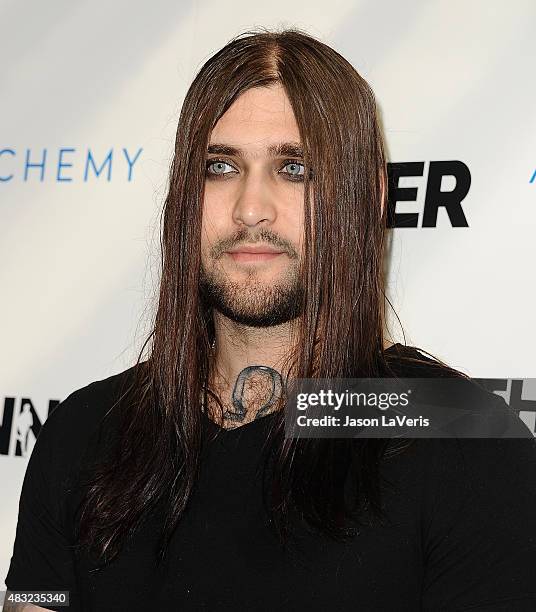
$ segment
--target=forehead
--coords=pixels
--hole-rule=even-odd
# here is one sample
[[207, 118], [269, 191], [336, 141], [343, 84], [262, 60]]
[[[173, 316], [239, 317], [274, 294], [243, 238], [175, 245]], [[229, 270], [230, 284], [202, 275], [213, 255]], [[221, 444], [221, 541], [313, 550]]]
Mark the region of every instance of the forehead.
[[283, 87], [278, 84], [272, 86], [249, 89], [238, 97], [215, 125], [208, 144], [217, 143], [231, 143], [242, 150], [244, 154], [253, 157], [267, 152], [269, 147], [279, 142], [300, 142], [300, 134], [290, 102]]

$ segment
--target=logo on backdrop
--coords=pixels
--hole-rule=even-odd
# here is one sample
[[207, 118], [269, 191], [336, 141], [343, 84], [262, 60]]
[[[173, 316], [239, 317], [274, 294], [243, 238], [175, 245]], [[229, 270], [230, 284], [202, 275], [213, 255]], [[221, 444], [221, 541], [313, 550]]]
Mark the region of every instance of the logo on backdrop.
[[490, 379], [478, 378], [473, 379], [483, 386], [489, 391], [496, 393], [505, 399], [506, 403], [514, 410], [527, 426], [536, 437], [536, 378], [518, 379], [504, 379], [494, 378]]
[[[25, 397], [20, 398], [4, 397], [0, 425], [0, 455], [27, 457], [29, 456], [43, 423], [40, 419], [32, 401]], [[535, 379], [489, 379], [475, 378], [474, 380], [491, 392], [497, 392], [524, 422], [536, 437], [536, 388], [534, 384]], [[59, 404], [60, 400], [49, 400], [47, 418]]]
[[387, 223], [388, 227], [403, 228], [437, 228], [439, 210], [443, 209], [452, 227], [469, 227], [463, 208], [462, 203], [469, 191], [471, 183], [471, 174], [467, 165], [458, 159], [449, 161], [429, 161], [428, 174], [424, 191], [424, 202], [422, 206], [422, 215], [419, 220], [419, 212], [396, 212], [396, 203], [401, 202], [416, 202], [422, 188], [400, 185], [401, 179], [423, 177], [425, 162], [409, 162], [391, 163], [387, 164], [388, 176], [388, 216]]
[[[39, 434], [43, 422], [36, 411], [33, 403], [30, 399], [25, 397], [19, 398], [5, 397], [3, 404], [0, 425], [0, 455], [6, 455], [26, 457], [30, 455], [36, 438]], [[60, 400], [49, 400], [48, 407], [47, 418], [57, 406]]]
[[10, 148], [0, 148], [0, 182], [7, 183], [15, 181], [32, 183], [57, 182], [69, 182], [122, 181], [129, 182], [134, 180], [135, 168], [143, 149], [139, 148], [130, 150], [124, 147], [119, 149], [110, 148], [106, 151], [95, 152], [90, 148], [84, 150], [73, 148], [60, 148], [56, 150], [44, 149], [28, 149], [18, 150]]

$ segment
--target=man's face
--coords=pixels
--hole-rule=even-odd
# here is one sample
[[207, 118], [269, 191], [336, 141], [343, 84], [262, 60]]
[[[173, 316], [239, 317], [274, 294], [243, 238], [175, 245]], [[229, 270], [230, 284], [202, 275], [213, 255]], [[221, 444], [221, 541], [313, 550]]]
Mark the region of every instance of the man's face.
[[[212, 306], [234, 321], [254, 326], [276, 325], [291, 320], [300, 314], [302, 306], [302, 283], [298, 273], [303, 244], [304, 169], [299, 132], [290, 103], [282, 87], [277, 85], [249, 90], [239, 97], [215, 125], [209, 141], [203, 208], [201, 250], [202, 264], [200, 284], [203, 298]], [[262, 253], [245, 253], [245, 249], [256, 249]], [[287, 148], [277, 151], [277, 146], [284, 144]]]

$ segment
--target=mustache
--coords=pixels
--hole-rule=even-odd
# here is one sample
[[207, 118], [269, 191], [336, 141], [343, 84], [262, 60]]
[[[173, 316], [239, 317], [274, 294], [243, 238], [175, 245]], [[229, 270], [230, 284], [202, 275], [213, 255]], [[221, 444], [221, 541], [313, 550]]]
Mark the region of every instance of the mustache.
[[251, 245], [261, 243], [268, 244], [284, 252], [290, 257], [294, 259], [298, 259], [298, 254], [296, 250], [290, 242], [282, 238], [267, 228], [263, 228], [253, 234], [249, 229], [243, 228], [230, 237], [218, 241], [212, 250], [212, 257], [216, 259], [220, 257], [227, 251], [238, 246]]

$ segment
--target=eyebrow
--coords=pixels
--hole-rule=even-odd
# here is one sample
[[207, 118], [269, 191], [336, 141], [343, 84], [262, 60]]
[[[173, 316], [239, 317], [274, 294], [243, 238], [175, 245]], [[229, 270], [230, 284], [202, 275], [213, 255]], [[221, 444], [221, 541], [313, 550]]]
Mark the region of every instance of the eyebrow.
[[[267, 146], [266, 151], [269, 157], [281, 157], [285, 156], [292, 157], [303, 157], [303, 149], [301, 143], [295, 142], [280, 142]], [[221, 143], [212, 143], [208, 145], [207, 152], [209, 154], [219, 154], [245, 158], [249, 156], [243, 149], [232, 145]]]

